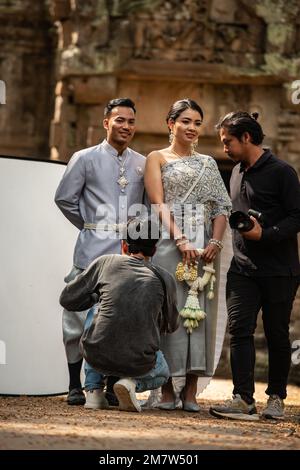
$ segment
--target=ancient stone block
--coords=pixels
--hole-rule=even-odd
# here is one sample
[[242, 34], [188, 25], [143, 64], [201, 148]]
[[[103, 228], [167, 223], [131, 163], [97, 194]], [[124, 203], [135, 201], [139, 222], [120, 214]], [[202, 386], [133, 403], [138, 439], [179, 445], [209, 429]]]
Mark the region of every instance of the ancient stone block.
[[116, 78], [113, 76], [97, 76], [99, 77], [94, 77], [72, 78], [71, 81], [74, 91], [74, 102], [82, 104], [100, 104], [107, 101], [115, 96], [116, 90]]
[[71, 13], [71, 0], [50, 0], [49, 9], [50, 13], [52, 17], [53, 21], [64, 20], [64, 19], [68, 18]]
[[278, 130], [277, 127], [278, 120], [278, 116], [280, 113], [280, 101], [281, 87], [269, 86], [258, 86], [251, 89], [251, 99], [248, 107], [246, 108], [251, 112], [259, 112], [259, 121], [261, 124], [267, 137], [270, 139], [276, 138]]
[[104, 116], [103, 117], [104, 106], [89, 106], [88, 109], [89, 123], [91, 126], [100, 127], [102, 126], [102, 123]]
[[210, 13], [210, 18], [214, 21], [222, 23], [234, 23], [235, 16], [237, 8], [236, 0], [214, 0], [211, 2]]
[[55, 122], [54, 120], [51, 121], [50, 130], [49, 143], [50, 147], [55, 147], [58, 149], [60, 145], [61, 141], [61, 126], [59, 122]]
[[100, 126], [89, 126], [87, 130], [87, 134], [86, 145], [88, 147], [96, 145], [101, 141], [102, 141], [105, 136], [105, 134], [103, 130]]
[[72, 40], [73, 25], [71, 21], [69, 20], [65, 20], [60, 22], [60, 34], [59, 49], [63, 49], [67, 47], [71, 44]]
[[273, 23], [268, 26], [267, 33], [267, 52], [270, 53], [275, 52], [283, 54], [289, 54], [293, 51], [296, 31], [294, 24], [277, 23]]
[[61, 96], [60, 95], [64, 97], [70, 95], [71, 92], [69, 83], [66, 80], [64, 81], [61, 80], [56, 83], [55, 91], [55, 95], [57, 96]]
[[[4, 80], [7, 85], [7, 100], [2, 121], [4, 127], [0, 129], [0, 153], [4, 147], [9, 149], [10, 154], [24, 152], [30, 155], [44, 156], [49, 154], [48, 145], [49, 128], [51, 116], [53, 112], [53, 100], [51, 96], [51, 90], [53, 93], [53, 55], [56, 42], [45, 2], [31, 2], [27, 0], [21, 1], [14, 0], [9, 2], [0, 2], [0, 78]], [[3, 133], [8, 139], [6, 144]]]

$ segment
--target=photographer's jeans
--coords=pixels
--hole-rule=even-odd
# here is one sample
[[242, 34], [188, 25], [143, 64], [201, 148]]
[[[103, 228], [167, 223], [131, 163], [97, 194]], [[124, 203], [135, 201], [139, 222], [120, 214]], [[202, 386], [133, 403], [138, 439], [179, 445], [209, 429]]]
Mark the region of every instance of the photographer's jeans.
[[133, 378], [136, 382], [136, 392], [139, 393], [149, 390], [153, 390], [159, 388], [167, 382], [169, 378], [170, 374], [168, 365], [163, 354], [160, 350], [156, 352], [156, 363], [154, 368], [149, 372], [142, 376], [138, 378]]
[[[104, 375], [103, 375], [96, 371], [85, 361], [84, 360], [85, 382], [84, 386], [85, 390], [86, 391], [90, 391], [95, 389], [99, 389], [104, 387]], [[89, 310], [86, 319], [84, 327], [85, 331], [91, 324], [94, 316], [97, 310], [98, 304], [96, 304]]]
[[238, 394], [249, 404], [253, 402], [255, 357], [254, 336], [258, 312], [262, 309], [263, 325], [268, 347], [269, 361], [269, 370], [267, 395], [277, 394], [282, 399], [286, 398], [286, 388], [291, 359], [291, 348], [289, 338], [289, 325], [291, 312], [299, 281], [298, 277], [250, 277], [229, 271], [227, 279], [226, 295], [229, 324], [229, 332], [231, 336], [231, 364], [234, 388], [233, 393]]

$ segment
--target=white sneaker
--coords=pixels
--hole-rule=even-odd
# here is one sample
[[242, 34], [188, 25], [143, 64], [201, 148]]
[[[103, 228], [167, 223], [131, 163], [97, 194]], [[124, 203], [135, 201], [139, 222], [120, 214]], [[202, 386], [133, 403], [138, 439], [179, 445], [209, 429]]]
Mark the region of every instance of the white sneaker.
[[86, 402], [84, 406], [84, 407], [88, 409], [109, 409], [109, 404], [102, 389], [96, 389], [92, 390], [86, 391]]
[[133, 379], [127, 378], [126, 379], [122, 379], [115, 383], [113, 387], [115, 393], [119, 402], [119, 409], [123, 411], [141, 412], [141, 407], [136, 397], [135, 391], [136, 387], [136, 383]]

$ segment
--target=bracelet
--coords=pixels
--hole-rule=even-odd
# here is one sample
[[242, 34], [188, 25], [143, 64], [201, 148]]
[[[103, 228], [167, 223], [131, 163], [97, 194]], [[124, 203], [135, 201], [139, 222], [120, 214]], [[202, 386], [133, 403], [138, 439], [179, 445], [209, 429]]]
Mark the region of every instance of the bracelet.
[[180, 240], [184, 238], [185, 239], [187, 239], [187, 237], [184, 233], [180, 235], [175, 237], [174, 235], [174, 239], [175, 241]]
[[220, 250], [223, 248], [223, 244], [220, 240], [214, 239], [210, 239], [209, 242], [209, 244], [213, 244], [217, 246]]
[[176, 243], [177, 248], [178, 247], [185, 244], [189, 243], [189, 240], [187, 239], [183, 239], [185, 240], [181, 240]]

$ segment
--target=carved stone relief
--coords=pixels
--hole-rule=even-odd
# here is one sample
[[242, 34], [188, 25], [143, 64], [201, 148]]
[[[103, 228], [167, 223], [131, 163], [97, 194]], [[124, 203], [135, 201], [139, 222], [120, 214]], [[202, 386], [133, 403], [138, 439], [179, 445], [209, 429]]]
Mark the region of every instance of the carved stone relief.
[[[261, 55], [263, 47], [262, 39], [265, 26], [263, 21], [255, 17], [240, 20], [236, 13], [237, 5], [235, 0], [220, 3], [215, 0], [209, 8], [209, 2], [205, 0], [200, 1], [192, 0], [174, 1], [162, 2], [155, 10], [132, 13], [130, 23], [133, 39], [133, 54], [134, 58], [151, 59], [161, 58], [159, 59], [182, 61], [203, 61], [213, 63], [231, 63], [235, 66], [239, 60], [239, 66], [256, 65], [262, 62]], [[224, 18], [221, 13], [224, 9], [227, 13]], [[241, 56], [236, 58], [239, 51]]]

